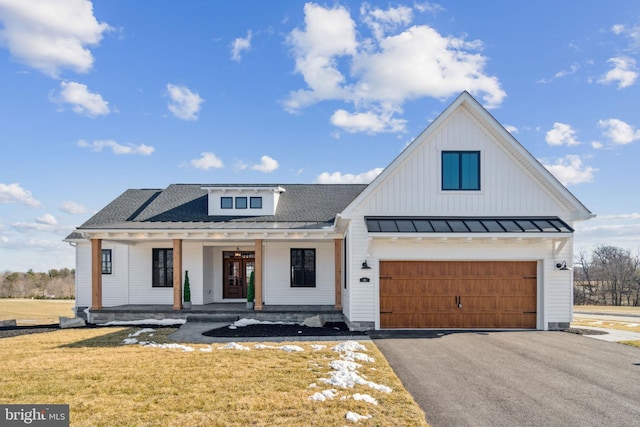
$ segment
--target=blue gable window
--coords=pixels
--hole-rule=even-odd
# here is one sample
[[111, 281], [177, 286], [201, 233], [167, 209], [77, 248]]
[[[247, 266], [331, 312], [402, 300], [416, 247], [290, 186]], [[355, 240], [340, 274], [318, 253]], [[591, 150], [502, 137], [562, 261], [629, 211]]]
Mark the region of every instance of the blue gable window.
[[480, 190], [480, 151], [442, 151], [442, 190], [468, 190], [475, 191]]

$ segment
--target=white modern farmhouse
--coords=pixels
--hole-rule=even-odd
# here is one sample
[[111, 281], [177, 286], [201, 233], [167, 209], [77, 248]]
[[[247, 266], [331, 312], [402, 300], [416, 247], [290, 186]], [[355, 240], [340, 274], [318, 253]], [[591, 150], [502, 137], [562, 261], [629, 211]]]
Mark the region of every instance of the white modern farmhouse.
[[[182, 317], [195, 313], [244, 307], [251, 272], [255, 279], [255, 309], [242, 308], [244, 318], [263, 313], [302, 309], [339, 314], [352, 329], [419, 328], [518, 328], [547, 330], [567, 327], [572, 317], [573, 223], [593, 216], [587, 208], [562, 185], [469, 94], [465, 91], [369, 185], [276, 184], [272, 185], [176, 184], [164, 189], [129, 189], [81, 226], [65, 239], [76, 247], [76, 313], [95, 323], [123, 316], [146, 318], [152, 315]], [[186, 311], [183, 306], [183, 284], [188, 270], [192, 308]]]

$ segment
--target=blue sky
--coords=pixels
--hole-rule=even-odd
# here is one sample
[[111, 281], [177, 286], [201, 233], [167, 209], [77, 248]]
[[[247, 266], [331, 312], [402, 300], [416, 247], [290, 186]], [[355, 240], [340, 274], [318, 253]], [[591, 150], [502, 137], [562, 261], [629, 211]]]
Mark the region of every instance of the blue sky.
[[638, 190], [640, 147], [640, 1], [544, 1], [366, 2], [344, 1], [321, 3], [248, 1], [228, 2], [195, 1], [53, 0], [0, 0], [0, 270], [24, 271], [74, 266], [74, 250], [61, 239], [128, 188], [163, 188], [172, 183], [308, 183], [369, 182], [463, 90], [468, 90], [537, 158], [555, 174], [598, 218], [576, 225], [576, 251], [607, 243], [637, 251], [640, 246], [640, 211]]

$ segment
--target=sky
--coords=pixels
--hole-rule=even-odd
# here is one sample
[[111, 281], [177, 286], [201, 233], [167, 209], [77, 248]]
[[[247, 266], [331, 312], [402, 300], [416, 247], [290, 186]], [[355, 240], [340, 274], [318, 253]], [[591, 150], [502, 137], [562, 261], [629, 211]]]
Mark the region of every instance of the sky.
[[231, 2], [192, 1], [58, 0], [0, 0], [0, 272], [73, 268], [75, 251], [63, 238], [128, 188], [164, 188], [173, 183], [368, 183], [464, 90], [469, 91], [507, 130], [598, 217], [575, 225], [575, 251], [588, 251], [601, 244], [618, 246], [636, 253], [640, 247], [640, 199], [638, 191], [640, 147], [640, 2], [583, 0], [412, 2], [345, 1], [321, 2], [243, 0]]

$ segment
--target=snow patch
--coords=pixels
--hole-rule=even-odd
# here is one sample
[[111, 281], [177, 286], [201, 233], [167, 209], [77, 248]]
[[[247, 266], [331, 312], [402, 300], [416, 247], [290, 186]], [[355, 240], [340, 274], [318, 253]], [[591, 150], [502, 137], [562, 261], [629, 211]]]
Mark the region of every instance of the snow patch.
[[337, 396], [337, 391], [334, 389], [329, 389], [321, 392], [317, 392], [313, 395], [308, 398], [311, 400], [320, 401], [324, 401], [328, 399], [332, 399]]
[[137, 342], [139, 341], [135, 338], [125, 338], [122, 343], [125, 345], [130, 345], [139, 343]]
[[143, 345], [146, 347], [158, 348], [167, 349], [179, 349], [185, 352], [193, 352], [195, 349], [192, 347], [184, 345], [173, 343], [159, 344], [154, 342], [150, 342]]
[[241, 350], [248, 351], [251, 349], [250, 348], [239, 344], [234, 342], [231, 342], [221, 347], [218, 348], [221, 349], [226, 349]]
[[374, 405], [378, 405], [378, 401], [370, 395], [366, 394], [355, 393], [352, 397], [354, 400], [359, 401], [363, 401]]
[[139, 325], [155, 325], [164, 326], [181, 325], [185, 323], [187, 319], [144, 319], [142, 320], [118, 321], [112, 321], [105, 323], [99, 324], [99, 326], [116, 326]]
[[132, 337], [137, 337], [141, 335], [142, 334], [150, 334], [153, 332], [155, 332], [155, 329], [149, 328], [144, 328], [130, 334], [127, 336]]
[[201, 348], [200, 351], [203, 352], [212, 352], [213, 349], [210, 345], [209, 347]]
[[272, 325], [278, 324], [287, 325], [298, 324], [294, 322], [272, 321], [264, 321], [253, 319], [244, 318], [238, 320], [234, 322], [231, 326], [240, 327], [263, 324]]
[[325, 346], [327, 345], [321, 345], [313, 344], [310, 346], [312, 350], [317, 351], [321, 350], [327, 347]]
[[256, 344], [254, 347], [257, 349], [277, 349], [282, 350], [288, 352], [301, 352], [305, 350], [301, 347], [294, 345], [290, 345], [274, 346], [262, 344]]
[[336, 352], [345, 352], [349, 351], [353, 352], [358, 351], [367, 351], [366, 347], [356, 341], [350, 341], [350, 340], [341, 343], [333, 347], [332, 350]]
[[348, 411], [345, 417], [348, 421], [354, 422], [358, 422], [362, 420], [370, 419], [372, 415], [360, 415], [354, 412]]

